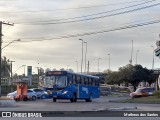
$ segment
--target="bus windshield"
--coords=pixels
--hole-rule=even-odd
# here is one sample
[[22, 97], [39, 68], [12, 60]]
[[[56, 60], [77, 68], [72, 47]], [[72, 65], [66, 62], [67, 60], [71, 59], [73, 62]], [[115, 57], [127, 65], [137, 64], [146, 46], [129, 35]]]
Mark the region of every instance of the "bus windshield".
[[67, 86], [67, 76], [48, 76], [46, 77], [45, 78], [45, 87], [48, 87], [53, 88], [51, 87], [56, 86], [60, 88], [63, 88]]

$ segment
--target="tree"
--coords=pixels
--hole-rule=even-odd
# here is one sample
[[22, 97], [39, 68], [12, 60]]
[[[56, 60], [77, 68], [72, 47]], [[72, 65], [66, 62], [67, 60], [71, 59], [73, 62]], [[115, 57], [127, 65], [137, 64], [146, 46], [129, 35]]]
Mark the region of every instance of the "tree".
[[10, 72], [11, 70], [9, 61], [11, 61], [5, 57], [3, 57], [2, 60], [2, 66], [1, 71], [2, 69], [1, 75], [2, 73], [2, 78], [6, 77], [10, 77]]
[[119, 72], [114, 72], [110, 73], [106, 79], [108, 80], [105, 80], [107, 84], [116, 84], [120, 85], [121, 81], [122, 82], [119, 78], [121, 78], [119, 76]]
[[151, 71], [146, 68], [144, 68], [140, 65], [136, 65], [134, 66], [129, 64], [129, 65], [124, 66], [119, 68], [119, 71], [117, 72], [113, 72], [109, 75], [107, 79], [107, 83], [112, 84], [116, 84], [125, 83], [127, 85], [130, 83], [134, 88], [135, 91], [136, 89], [136, 88], [140, 82], [145, 81], [149, 83], [150, 84], [154, 82], [155, 78], [155, 76], [154, 76], [152, 71]]
[[134, 66], [133, 66], [132, 70], [130, 71], [132, 71], [130, 75], [128, 76], [129, 78], [129, 83], [131, 83], [134, 88], [134, 92], [136, 89], [136, 88], [138, 85], [142, 80], [146, 80], [147, 78], [144, 70], [146, 70], [140, 65], [136, 65]]
[[105, 70], [104, 69], [103, 73], [106, 73], [109, 74], [113, 72], [109, 69]]
[[158, 80], [158, 75], [153, 74], [154, 71], [146, 69], [145, 71], [148, 76], [146, 80], [144, 81], [147, 82], [148, 82], [149, 86], [152, 86], [150, 85], [156, 81], [157, 78]]
[[132, 74], [133, 66], [134, 65], [129, 64], [125, 66], [119, 68], [119, 75], [120, 79], [119, 77], [120, 81], [122, 81], [123, 84], [124, 82], [126, 86], [128, 86], [130, 78], [129, 76]]

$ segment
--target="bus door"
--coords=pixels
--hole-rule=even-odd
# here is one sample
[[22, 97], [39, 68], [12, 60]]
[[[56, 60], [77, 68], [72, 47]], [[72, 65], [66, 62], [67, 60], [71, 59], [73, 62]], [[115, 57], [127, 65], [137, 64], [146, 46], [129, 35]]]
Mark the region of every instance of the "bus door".
[[79, 98], [88, 98], [89, 96], [89, 91], [88, 87], [83, 85], [79, 85]]

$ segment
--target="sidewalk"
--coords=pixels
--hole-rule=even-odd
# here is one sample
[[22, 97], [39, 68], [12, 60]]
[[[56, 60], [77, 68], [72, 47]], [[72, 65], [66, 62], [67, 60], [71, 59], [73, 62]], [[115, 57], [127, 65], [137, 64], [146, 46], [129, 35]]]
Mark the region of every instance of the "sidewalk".
[[0, 106], [14, 106], [16, 102], [15, 101], [15, 100], [8, 98], [5, 96], [1, 96], [0, 99]]

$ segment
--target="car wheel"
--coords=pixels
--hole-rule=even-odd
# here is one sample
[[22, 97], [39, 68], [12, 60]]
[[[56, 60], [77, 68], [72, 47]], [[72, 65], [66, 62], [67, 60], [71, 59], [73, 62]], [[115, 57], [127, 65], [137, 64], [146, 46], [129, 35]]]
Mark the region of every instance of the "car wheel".
[[28, 99], [29, 98], [25, 97], [24, 96], [23, 101], [27, 101]]
[[32, 100], [35, 101], [36, 100], [36, 96], [32, 96]]

